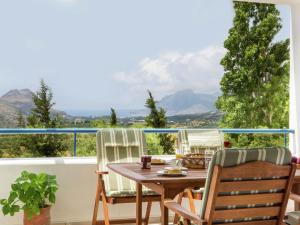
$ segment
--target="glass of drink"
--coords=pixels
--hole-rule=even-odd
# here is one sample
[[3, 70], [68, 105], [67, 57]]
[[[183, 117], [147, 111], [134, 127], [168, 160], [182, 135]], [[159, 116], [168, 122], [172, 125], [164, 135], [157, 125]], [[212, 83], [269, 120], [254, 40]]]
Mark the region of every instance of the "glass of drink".
[[141, 156], [141, 159], [142, 169], [150, 169], [151, 167], [151, 159], [152, 157], [148, 155], [143, 155], [145, 156]]

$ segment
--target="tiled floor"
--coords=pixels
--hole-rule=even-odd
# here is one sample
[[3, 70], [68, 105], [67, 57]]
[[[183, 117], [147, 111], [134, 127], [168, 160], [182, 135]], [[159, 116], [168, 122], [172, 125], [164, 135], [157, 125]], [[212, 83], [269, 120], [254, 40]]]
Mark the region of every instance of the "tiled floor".
[[[52, 225], [91, 225], [91, 222], [77, 222], [73, 223], [56, 223]], [[290, 200], [287, 208], [287, 212], [293, 211], [294, 209], [292, 200], [291, 202]], [[151, 220], [154, 222], [149, 224], [153, 225], [157, 225], [160, 224], [156, 222], [155, 224], [154, 221], [158, 221], [158, 217], [157, 219]], [[170, 221], [172, 221], [171, 218]]]

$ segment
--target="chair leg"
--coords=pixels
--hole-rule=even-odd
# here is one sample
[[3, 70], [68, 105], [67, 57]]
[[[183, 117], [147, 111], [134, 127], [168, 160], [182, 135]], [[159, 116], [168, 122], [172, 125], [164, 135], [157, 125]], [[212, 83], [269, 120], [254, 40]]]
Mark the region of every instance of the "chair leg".
[[184, 225], [191, 225], [191, 224], [190, 220], [186, 219], [184, 219]]
[[147, 205], [145, 219], [144, 225], [148, 225], [149, 221], [150, 214], [152, 205], [152, 202], [148, 202]]
[[[162, 201], [159, 202], [160, 206], [160, 210], [162, 213], [164, 205]], [[162, 216], [160, 216], [160, 220], [161, 224], [163, 223]]]
[[110, 225], [109, 214], [108, 206], [107, 202], [106, 197], [103, 193], [103, 191], [101, 195], [102, 199], [103, 208], [104, 220], [104, 224], [106, 225]]
[[[177, 203], [181, 205], [184, 192], [183, 194], [183, 192], [179, 194], [177, 199]], [[180, 218], [179, 218], [178, 214], [175, 213], [174, 219], [173, 223], [176, 224], [178, 223]]]
[[96, 190], [96, 194], [94, 206], [94, 210], [93, 214], [92, 225], [96, 225], [97, 223], [97, 216], [98, 212], [99, 204], [101, 193], [102, 189], [101, 191], [101, 187], [98, 179], [98, 182]]
[[196, 213], [194, 200], [192, 192], [189, 188], [187, 191], [189, 202], [190, 209], [192, 213]]

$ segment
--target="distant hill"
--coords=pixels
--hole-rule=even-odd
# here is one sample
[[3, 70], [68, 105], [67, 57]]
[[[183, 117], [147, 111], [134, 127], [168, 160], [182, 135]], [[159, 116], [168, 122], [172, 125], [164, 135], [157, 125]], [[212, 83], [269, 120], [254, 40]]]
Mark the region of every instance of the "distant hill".
[[[34, 105], [32, 98], [33, 92], [28, 89], [24, 89], [18, 90], [19, 89], [15, 89], [8, 92], [1, 97], [0, 98], [0, 102], [7, 105], [8, 106], [12, 107], [16, 110], [20, 110], [23, 114], [28, 115]], [[0, 108], [0, 112], [1, 114], [1, 110]]]
[[[32, 91], [28, 89], [23, 89], [19, 90], [17, 89], [13, 89], [15, 90], [11, 90], [5, 94], [1, 97], [0, 98], [0, 127], [4, 127], [7, 128], [11, 127], [15, 127], [17, 126], [17, 122], [18, 112], [20, 111], [26, 116], [30, 115], [31, 110], [34, 106], [34, 104], [32, 98], [33, 93]], [[66, 113], [65, 113], [61, 111], [53, 110], [52, 114], [57, 114], [57, 113], [63, 116], [67, 116]]]
[[188, 120], [214, 120], [218, 121], [222, 116], [223, 114], [221, 112], [215, 111], [210, 111], [212, 112], [208, 112], [200, 114], [196, 114], [190, 115], [192, 114], [186, 115], [177, 115], [169, 116], [168, 119], [170, 121], [180, 122], [184, 122]]
[[[180, 115], [197, 115], [209, 112], [217, 111], [214, 105], [218, 97], [218, 93], [211, 94], [197, 93], [191, 90], [182, 90], [170, 95], [164, 97], [158, 102], [157, 106], [164, 108], [167, 112], [167, 116]], [[108, 109], [106, 110], [67, 110], [67, 113], [73, 116], [93, 117], [110, 116], [110, 110]], [[123, 118], [134, 118], [143, 117], [149, 114], [149, 110], [145, 108], [140, 109], [116, 109], [118, 117]]]
[[174, 94], [163, 97], [158, 103], [158, 107], [163, 107], [167, 112], [167, 116], [178, 115], [200, 114], [208, 112], [215, 111], [216, 111], [215, 104], [214, 106], [216, 99], [217, 101], [218, 93], [212, 94], [195, 93], [193, 90], [183, 90], [175, 93]]

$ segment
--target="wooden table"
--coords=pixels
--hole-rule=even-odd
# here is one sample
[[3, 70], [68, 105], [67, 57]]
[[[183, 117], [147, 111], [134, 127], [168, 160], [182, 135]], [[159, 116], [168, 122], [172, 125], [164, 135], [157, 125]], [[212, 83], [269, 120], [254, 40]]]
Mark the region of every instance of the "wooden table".
[[[188, 171], [188, 175], [183, 177], [172, 177], [158, 176], [156, 171], [162, 170], [166, 165], [152, 165], [150, 169], [141, 169], [141, 165], [137, 163], [118, 163], [114, 164], [109, 164], [108, 168], [117, 173], [127, 178], [136, 182], [136, 225], [142, 225], [142, 187], [143, 185], [153, 190], [161, 195], [161, 205], [162, 225], [168, 225], [168, 209], [165, 207], [163, 207], [163, 202], [167, 199], [172, 199], [176, 197], [179, 193], [183, 192], [186, 188], [203, 187], [205, 183], [207, 175], [207, 170], [191, 169]], [[297, 169], [295, 178], [293, 186], [293, 192], [300, 195], [300, 169]], [[295, 203], [296, 210], [300, 210], [300, 203]]]

